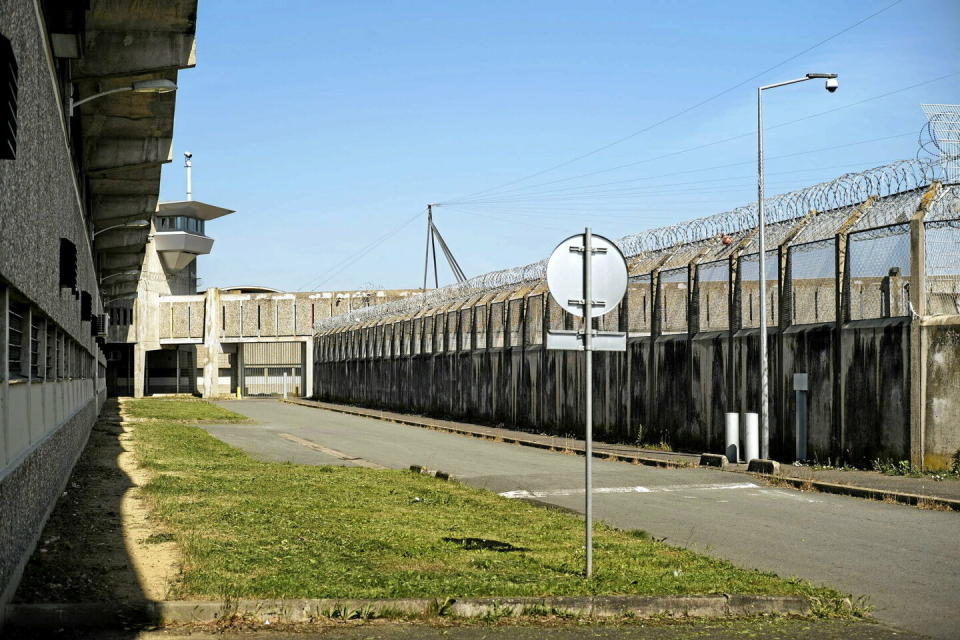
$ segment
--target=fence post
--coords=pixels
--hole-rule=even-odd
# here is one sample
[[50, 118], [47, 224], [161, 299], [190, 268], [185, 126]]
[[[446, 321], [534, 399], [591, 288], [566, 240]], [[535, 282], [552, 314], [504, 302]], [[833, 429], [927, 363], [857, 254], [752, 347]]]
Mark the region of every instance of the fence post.
[[662, 289], [660, 281], [660, 268], [667, 261], [665, 259], [650, 272], [651, 301], [650, 346], [648, 360], [648, 376], [649, 384], [647, 409], [648, 407], [647, 428], [655, 428], [658, 437], [661, 442], [668, 441], [663, 430], [663, 426], [659, 424], [661, 412], [657, 398], [659, 373], [657, 353], [657, 342], [662, 333], [662, 323], [663, 319], [662, 308]]
[[740, 256], [744, 248], [750, 241], [754, 234], [747, 234], [729, 255], [728, 276], [728, 300], [727, 309], [728, 313], [727, 362], [728, 371], [727, 380], [727, 391], [728, 405], [725, 411], [734, 412], [741, 416], [745, 411], [739, 390], [742, 369], [737, 359], [736, 334], [742, 327]]
[[924, 470], [926, 464], [925, 457], [926, 387], [928, 337], [922, 323], [927, 313], [927, 299], [925, 218], [931, 204], [939, 193], [942, 186], [939, 181], [934, 181], [923, 195], [918, 208], [910, 220], [910, 272], [909, 277], [910, 299], [910, 424], [910, 446], [911, 466]]
[[833, 423], [831, 433], [831, 453], [834, 464], [841, 464], [843, 456], [844, 387], [842, 354], [843, 326], [850, 318], [850, 279], [848, 265], [848, 234], [853, 227], [880, 197], [873, 194], [850, 215], [838, 229], [835, 236], [835, 314], [833, 348]]
[[793, 323], [793, 287], [792, 283], [790, 247], [795, 239], [817, 214], [816, 210], [810, 210], [791, 227], [777, 248], [778, 281], [777, 316], [777, 334], [774, 343], [774, 350], [777, 366], [772, 372], [771, 383], [775, 405], [772, 414], [776, 416], [776, 424], [779, 431], [781, 452], [789, 452], [790, 439], [787, 437], [789, 425], [794, 424], [788, 417], [792, 391], [792, 384], [786, 384], [791, 378], [785, 370], [786, 331]]

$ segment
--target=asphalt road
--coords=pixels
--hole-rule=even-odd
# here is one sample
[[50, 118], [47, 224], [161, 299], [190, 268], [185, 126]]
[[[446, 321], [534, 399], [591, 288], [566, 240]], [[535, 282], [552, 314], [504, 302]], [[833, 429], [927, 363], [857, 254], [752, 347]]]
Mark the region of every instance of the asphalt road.
[[[783, 576], [798, 576], [868, 598], [878, 619], [909, 630], [941, 638], [960, 638], [960, 515], [951, 512], [927, 511], [907, 506], [770, 487], [748, 476], [703, 469], [665, 469], [594, 460], [594, 516], [620, 528], [645, 530], [672, 543], [712, 554], [743, 566], [773, 571]], [[583, 508], [583, 457], [494, 442], [268, 400], [243, 400], [217, 403], [254, 419], [256, 424], [204, 426], [212, 435], [261, 459], [312, 464], [378, 465], [402, 469], [417, 464], [447, 472], [466, 483], [520, 499], [530, 499], [579, 511]]]

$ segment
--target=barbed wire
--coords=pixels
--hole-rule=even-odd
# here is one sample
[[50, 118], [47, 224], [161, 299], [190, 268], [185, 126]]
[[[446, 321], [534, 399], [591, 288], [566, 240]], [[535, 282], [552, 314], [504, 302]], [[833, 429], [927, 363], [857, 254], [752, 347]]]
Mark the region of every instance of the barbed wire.
[[[811, 211], [827, 212], [858, 205], [875, 195], [885, 202], [876, 224], [892, 224], [913, 213], [919, 194], [909, 197], [934, 181], [944, 179], [943, 159], [918, 158], [894, 162], [859, 172], [850, 172], [828, 181], [768, 198], [765, 202], [766, 224], [775, 225], [803, 217]], [[315, 324], [315, 332], [322, 333], [342, 327], [374, 322], [393, 317], [407, 316], [426, 309], [466, 302], [470, 298], [495, 292], [524, 283], [538, 282], [545, 277], [546, 259], [529, 264], [491, 272], [477, 276], [466, 281], [387, 303], [368, 307], [321, 320]], [[615, 242], [628, 259], [700, 243], [725, 235], [736, 236], [755, 229], [757, 221], [757, 204], [752, 203], [728, 211], [649, 230], [625, 237]], [[814, 241], [826, 238], [836, 232], [834, 223], [807, 234], [805, 241]]]

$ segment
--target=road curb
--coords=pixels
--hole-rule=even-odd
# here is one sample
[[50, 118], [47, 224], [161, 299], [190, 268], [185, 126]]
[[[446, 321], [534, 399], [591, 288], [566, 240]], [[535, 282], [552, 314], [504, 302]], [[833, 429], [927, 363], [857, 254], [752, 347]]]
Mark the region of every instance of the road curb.
[[811, 613], [812, 603], [803, 596], [723, 595], [696, 596], [591, 596], [437, 599], [433, 598], [389, 599], [294, 599], [260, 600], [132, 602], [41, 604], [14, 604], [8, 606], [6, 623], [12, 627], [39, 629], [74, 628], [106, 628], [137, 625], [167, 626], [211, 623], [240, 616], [261, 624], [303, 623], [374, 617], [425, 617], [448, 616], [464, 618], [559, 615], [596, 618], [625, 617], [719, 618], [767, 614], [804, 615]]
[[[573, 453], [577, 455], [584, 455], [583, 451], [566, 447], [560, 447], [550, 444], [515, 436], [497, 436], [479, 431], [436, 424], [408, 418], [397, 418], [381, 415], [371, 410], [357, 410], [340, 406], [322, 406], [293, 399], [280, 399], [281, 402], [385, 421], [400, 424], [489, 440], [559, 452]], [[608, 460], [665, 468], [688, 468], [696, 465], [681, 462], [594, 450], [593, 457]]]
[[813, 489], [819, 492], [850, 496], [879, 501], [892, 501], [903, 504], [921, 507], [946, 509], [954, 511], [960, 511], [960, 500], [924, 495], [847, 485], [782, 476], [760, 474], [777, 481], [789, 484], [796, 488], [803, 490]]

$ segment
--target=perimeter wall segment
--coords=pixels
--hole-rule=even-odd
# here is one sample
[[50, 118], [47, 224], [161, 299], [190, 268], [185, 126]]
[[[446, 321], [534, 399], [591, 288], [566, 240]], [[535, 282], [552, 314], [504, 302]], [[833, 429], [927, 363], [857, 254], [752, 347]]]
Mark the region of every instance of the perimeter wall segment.
[[[767, 304], [770, 384], [771, 455], [780, 460], [803, 459], [869, 465], [875, 460], [908, 460], [942, 469], [960, 447], [958, 384], [960, 374], [960, 188], [929, 179], [875, 195], [860, 191], [862, 197], [819, 211], [806, 208], [768, 223], [767, 300], [758, 299], [757, 238], [748, 215], [726, 217], [729, 226], [675, 245], [630, 237], [621, 240], [631, 273], [627, 295], [617, 309], [595, 323], [596, 328], [629, 332], [626, 353], [597, 352], [594, 361], [594, 431], [597, 440], [668, 445], [675, 449], [723, 452], [724, 412], [759, 411], [759, 304]], [[517, 429], [583, 437], [583, 359], [579, 353], [544, 350], [545, 331], [577, 327], [579, 321], [562, 311], [547, 293], [540, 264], [516, 270], [512, 282], [501, 272], [477, 279], [495, 286], [454, 286], [406, 302], [324, 320], [317, 325], [313, 395], [318, 399], [509, 426]], [[805, 394], [806, 412], [797, 416], [798, 393]]]

